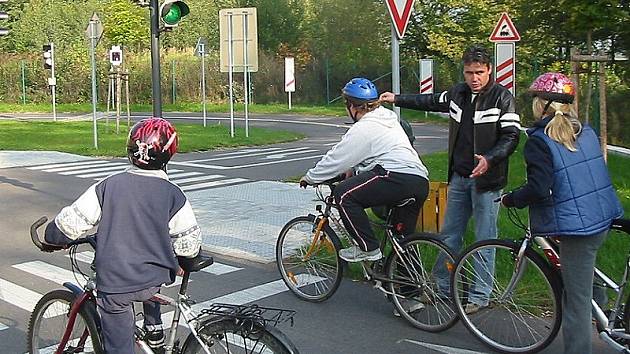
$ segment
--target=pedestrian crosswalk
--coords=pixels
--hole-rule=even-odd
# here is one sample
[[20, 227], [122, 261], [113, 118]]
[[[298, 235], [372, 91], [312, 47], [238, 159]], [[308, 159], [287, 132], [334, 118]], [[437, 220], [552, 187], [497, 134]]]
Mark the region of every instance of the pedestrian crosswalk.
[[[24, 311], [25, 318], [17, 321], [0, 316], [0, 319], [8, 320], [14, 325], [6, 325], [7, 321], [0, 321], [0, 340], [5, 330], [14, 328], [16, 323], [22, 322], [26, 324], [31, 313], [42, 296], [49, 291], [60, 286], [53, 286], [48, 289], [47, 282], [59, 285], [69, 282], [82, 285], [86, 282], [80, 274], [75, 274], [66, 268], [40, 260], [34, 260], [11, 265], [13, 269], [23, 273], [16, 277], [21, 280], [19, 284], [0, 278], [0, 309], [14, 306]], [[197, 311], [207, 308], [214, 303], [226, 303], [239, 305], [252, 303], [256, 303], [266, 298], [288, 291], [282, 280], [278, 279], [258, 284], [223, 295], [212, 297], [200, 297], [191, 295], [194, 299], [199, 301], [192, 308]], [[245, 272], [245, 268], [222, 263], [215, 261], [212, 265], [193, 275], [191, 280], [199, 284], [203, 281], [210, 281], [217, 282], [217, 278], [209, 279], [203, 274], [209, 274], [215, 276], [223, 276], [238, 272]], [[75, 261], [79, 264], [82, 271], [86, 271], [94, 259], [94, 251], [78, 252], [74, 255]], [[172, 323], [174, 312], [171, 308], [165, 307], [162, 314], [162, 320], [165, 328], [169, 328]], [[53, 311], [47, 314], [46, 319], [60, 315], [61, 313]], [[166, 293], [171, 292], [174, 297], [176, 289], [168, 290], [162, 289]], [[40, 292], [28, 289], [27, 287], [36, 287]], [[199, 289], [204, 295], [205, 291]]]
[[[129, 163], [121, 159], [119, 160], [96, 160], [62, 163], [53, 163], [28, 167], [28, 169], [66, 176], [71, 176], [98, 181], [103, 179], [112, 174], [121, 172], [129, 167]], [[233, 178], [219, 174], [207, 174], [203, 172], [178, 169], [179, 168], [173, 168], [168, 170], [169, 179], [180, 187], [184, 192], [194, 191], [222, 186], [246, 183], [251, 181], [245, 178]]]

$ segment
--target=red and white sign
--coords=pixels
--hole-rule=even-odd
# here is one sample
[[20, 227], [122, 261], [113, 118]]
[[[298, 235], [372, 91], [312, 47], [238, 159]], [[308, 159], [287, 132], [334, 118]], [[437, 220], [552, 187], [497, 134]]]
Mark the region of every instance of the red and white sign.
[[420, 59], [420, 94], [431, 94], [434, 92], [433, 73], [433, 59]]
[[508, 14], [504, 12], [501, 15], [500, 19], [491, 34], [489, 38], [490, 42], [513, 42], [520, 41], [520, 36]]
[[285, 57], [285, 92], [295, 92], [296, 83], [295, 79], [294, 70], [294, 58], [292, 57]]
[[515, 45], [512, 41], [508, 43], [495, 43], [495, 70], [494, 70], [496, 82], [507, 88], [514, 96], [515, 92]]
[[385, 0], [396, 32], [399, 39], [402, 39], [406, 30], [413, 6], [415, 0]]

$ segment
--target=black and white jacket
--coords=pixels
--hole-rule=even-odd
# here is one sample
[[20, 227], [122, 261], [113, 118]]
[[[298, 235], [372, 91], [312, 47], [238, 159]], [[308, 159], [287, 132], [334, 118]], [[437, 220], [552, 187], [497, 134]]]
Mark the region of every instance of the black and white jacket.
[[419, 94], [397, 95], [395, 99], [395, 104], [400, 107], [413, 109], [448, 113], [450, 118], [449, 137], [449, 161], [448, 176], [449, 182], [453, 172], [453, 153], [462, 117], [471, 116], [474, 124], [474, 153], [485, 156], [490, 166], [488, 171], [477, 178], [476, 188], [481, 192], [499, 190], [507, 185], [508, 158], [518, 144], [520, 133], [520, 118], [515, 109], [515, 101], [513, 96], [507, 89], [491, 80], [473, 102], [472, 91], [466, 83], [457, 84], [449, 90], [438, 94]]
[[201, 247], [201, 234], [192, 208], [188, 200], [180, 188], [168, 180], [166, 173], [161, 170], [144, 170], [132, 167], [125, 171], [112, 175], [91, 186], [75, 201], [69, 206], [65, 207], [47, 227], [45, 238], [49, 244], [65, 244], [84, 235], [94, 227], [98, 225], [95, 261], [98, 287], [99, 291], [110, 293], [127, 293], [174, 282], [178, 264], [175, 256], [194, 257]]

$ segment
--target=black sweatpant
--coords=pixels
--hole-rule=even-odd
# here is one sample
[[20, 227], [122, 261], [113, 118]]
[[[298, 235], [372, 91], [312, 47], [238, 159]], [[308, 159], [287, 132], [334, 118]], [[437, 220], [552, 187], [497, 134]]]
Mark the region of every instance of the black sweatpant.
[[342, 221], [350, 235], [357, 243], [360, 248], [365, 251], [371, 251], [379, 248], [379, 243], [374, 234], [369, 222], [365, 209], [370, 207], [388, 205], [394, 205], [401, 200], [414, 197], [416, 202], [399, 209], [393, 220], [404, 224], [403, 234], [408, 234], [414, 231], [419, 211], [428, 195], [428, 180], [417, 175], [399, 173], [388, 171], [378, 165], [374, 169], [359, 174], [343, 181], [335, 189], [333, 195], [338, 206]]

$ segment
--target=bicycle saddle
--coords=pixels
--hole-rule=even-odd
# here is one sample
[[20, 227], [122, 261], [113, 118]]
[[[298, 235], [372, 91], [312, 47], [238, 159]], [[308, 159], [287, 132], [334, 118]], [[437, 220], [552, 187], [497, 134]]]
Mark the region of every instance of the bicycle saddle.
[[630, 219], [616, 219], [614, 220], [613, 220], [611, 228], [621, 230], [629, 234], [630, 234]]
[[196, 272], [212, 264], [213, 264], [213, 258], [207, 255], [200, 251], [198, 255], [192, 258], [180, 257], [176, 257], [178, 258], [178, 262], [180, 266], [184, 271], [189, 272]]

